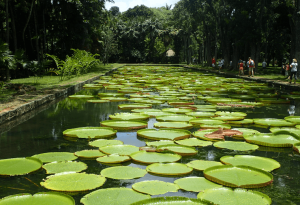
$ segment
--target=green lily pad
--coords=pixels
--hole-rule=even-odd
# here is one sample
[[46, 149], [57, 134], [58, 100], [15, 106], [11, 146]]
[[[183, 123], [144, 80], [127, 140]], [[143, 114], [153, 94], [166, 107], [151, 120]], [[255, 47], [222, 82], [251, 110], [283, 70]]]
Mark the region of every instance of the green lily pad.
[[56, 204], [63, 205], [75, 205], [75, 203], [74, 199], [70, 196], [66, 194], [55, 192], [40, 192], [33, 195], [29, 194], [30, 193], [25, 193], [13, 195], [8, 196], [1, 199], [0, 202], [1, 205], [42, 205], [40, 204], [47, 205], [52, 205]]
[[135, 146], [131, 145], [111, 145], [109, 146], [101, 147], [99, 148], [101, 152], [102, 152], [106, 154], [114, 154], [123, 155], [127, 155], [127, 156], [135, 152], [139, 151], [139, 148]]
[[127, 166], [116, 166], [118, 167], [113, 167], [107, 168], [102, 170], [100, 174], [105, 177], [107, 178], [118, 179], [130, 179], [139, 178], [145, 176], [147, 172], [146, 171], [146, 170], [140, 168]]
[[259, 134], [260, 132], [256, 130], [247, 128], [235, 128], [231, 130], [236, 130], [241, 132], [244, 134], [242, 135], [233, 135], [233, 137], [243, 138], [244, 135], [255, 134]]
[[162, 129], [158, 130], [152, 129], [143, 129], [137, 131], [137, 135], [140, 137], [142, 137], [153, 140], [178, 140], [182, 139], [189, 138], [191, 134], [192, 133], [187, 130], [169, 129]]
[[216, 184], [208, 180], [203, 177], [187, 177], [185, 178], [181, 178], [174, 181], [175, 185], [176, 184], [182, 189], [186, 191], [199, 192], [201, 192], [207, 189], [214, 188], [221, 188], [222, 186], [223, 185]]
[[[161, 111], [144, 111], [146, 112], [141, 112], [142, 114], [146, 114], [150, 116], [151, 117], [156, 117], [160, 116], [171, 115], [172, 113], [165, 112]], [[173, 115], [176, 115], [174, 112]]]
[[216, 115], [212, 112], [189, 112], [184, 114], [187, 114], [185, 115], [192, 116], [198, 118], [207, 118], [215, 116]]
[[207, 98], [206, 100], [211, 103], [222, 103], [235, 102], [239, 102], [242, 100], [240, 99], [226, 98]]
[[281, 127], [285, 126], [287, 127], [291, 126], [295, 126], [295, 123], [292, 123], [282, 119], [266, 118], [262, 119], [253, 119], [255, 124], [266, 126], [274, 126]]
[[177, 129], [189, 129], [193, 128], [193, 125], [189, 123], [185, 122], [156, 122], [158, 123], [154, 123], [154, 127], [159, 128], [167, 128], [172, 129], [170, 128]]
[[145, 114], [135, 113], [116, 113], [113, 115], [109, 115], [109, 118], [113, 120], [127, 120], [125, 121], [130, 120], [148, 120], [150, 116]]
[[245, 117], [248, 115], [246, 113], [242, 112], [231, 112], [219, 111], [214, 114], [221, 116], [222, 116], [226, 115], [224, 116], [232, 116], [241, 117]]
[[146, 108], [150, 108], [153, 106], [150, 104], [122, 104], [117, 106], [119, 107], [117, 108], [122, 109], [139, 109]]
[[254, 144], [272, 147], [293, 147], [294, 144], [299, 142], [300, 141], [296, 139], [290, 135], [285, 134], [277, 135], [273, 134], [275, 133], [262, 133], [260, 134], [248, 135], [244, 135], [244, 137], [246, 141]]
[[177, 192], [180, 187], [177, 185], [173, 183], [166, 182], [155, 180], [151, 180], [153, 181], [146, 181], [138, 182], [132, 185], [132, 189], [139, 192], [151, 195], [155, 195], [164, 194], [168, 192]]
[[244, 120], [236, 121], [231, 121], [228, 123], [233, 124], [243, 125], [248, 124], [252, 124], [255, 122], [251, 119], [242, 119]]
[[280, 167], [280, 165], [276, 160], [268, 158], [255, 156], [247, 155], [235, 155], [234, 157], [232, 156], [224, 156], [220, 158], [220, 161], [225, 164], [229, 164], [234, 166], [241, 165], [249, 166], [264, 170], [265, 171], [269, 172]]
[[174, 141], [168, 140], [159, 140], [161, 141], [147, 142], [146, 143], [147, 146], [151, 146], [156, 147], [162, 145], [170, 145], [175, 144]]
[[121, 131], [130, 130], [134, 130], [146, 128], [148, 126], [146, 122], [144, 121], [119, 121], [111, 120], [108, 120], [100, 122], [101, 126], [110, 127]]
[[225, 123], [225, 122], [221, 120], [211, 119], [206, 119], [199, 118], [191, 120], [189, 122], [194, 125], [206, 124], [207, 125], [220, 125]]
[[197, 198], [210, 201], [214, 203], [214, 204], [225, 205], [239, 205], [243, 204], [252, 205], [270, 205], [272, 202], [270, 198], [266, 195], [260, 192], [249, 190], [243, 189], [239, 189], [231, 190], [233, 189], [222, 187], [224, 188], [214, 188], [205, 190], [197, 195]]
[[167, 112], [175, 113], [180, 114], [184, 114], [192, 111], [189, 109], [174, 108], [165, 108], [163, 109], [162, 110], [162, 111]]
[[46, 170], [47, 174], [55, 174], [65, 172], [80, 172], [88, 168], [86, 164], [82, 162], [70, 161], [66, 161], [62, 162], [54, 162], [48, 163], [42, 166], [45, 170]]
[[195, 102], [183, 101], [169, 101], [168, 104], [171, 105], [175, 106], [176, 105], [193, 105], [194, 103]]
[[198, 147], [204, 147], [212, 145], [213, 143], [209, 141], [200, 140], [196, 138], [189, 138], [187, 139], [174, 141], [178, 144], [187, 146]]
[[132, 112], [137, 113], [153, 112], [161, 112], [161, 110], [159, 109], [154, 109], [150, 108], [152, 109], [135, 109], [131, 110]]
[[118, 140], [112, 140], [101, 139], [97, 140], [89, 142], [89, 145], [93, 147], [100, 147], [98, 148], [112, 145], [122, 145], [123, 143], [122, 141]]
[[216, 120], [231, 121], [235, 121], [242, 120], [245, 118], [242, 116], [237, 116], [223, 115], [224, 116], [219, 116], [212, 118]]
[[157, 121], [172, 122], [188, 122], [193, 119], [195, 118], [190, 116], [184, 115], [166, 115], [164, 116], [157, 116], [156, 119]]
[[255, 150], [259, 148], [259, 146], [251, 144], [245, 142], [229, 141], [219, 141], [221, 142], [217, 142], [212, 145], [218, 148], [222, 148], [239, 151], [246, 151]]
[[121, 156], [116, 154], [112, 154], [110, 155], [109, 155], [97, 158], [96, 160], [101, 163], [120, 163], [131, 160], [131, 158], [127, 156]]
[[181, 145], [177, 145], [173, 144], [175, 145], [161, 145], [157, 147], [156, 151], [159, 152], [164, 152], [166, 150], [173, 152], [182, 156], [194, 155], [197, 154], [197, 150], [195, 148], [188, 146]]
[[290, 101], [285, 99], [271, 98], [256, 98], [255, 101], [260, 102], [271, 104], [286, 104], [290, 103]]
[[101, 100], [107, 100], [111, 102], [115, 102], [128, 101], [128, 99], [124, 97], [101, 97]]
[[191, 107], [196, 107], [198, 109], [214, 109], [218, 106], [214, 105], [188, 105]]
[[216, 182], [216, 183], [231, 187], [250, 188], [257, 188], [266, 186], [272, 183], [273, 181], [273, 175], [268, 172], [253, 167], [245, 166], [241, 166], [223, 165], [221, 166], [216, 166], [208, 168], [203, 171], [204, 175], [208, 180]]
[[3, 175], [9, 176], [24, 175], [37, 170], [41, 168], [43, 164], [40, 160], [35, 158], [29, 157], [25, 158], [18, 158], [4, 159], [0, 160], [0, 176]]
[[275, 133], [273, 132], [284, 131], [288, 131], [294, 133], [298, 135], [300, 135], [300, 129], [296, 128], [288, 127], [271, 127], [270, 130], [270, 132]]
[[193, 135], [193, 136], [200, 139], [210, 141], [219, 141], [224, 139], [214, 139], [205, 137], [206, 134], [210, 134], [218, 130], [219, 129], [209, 129], [205, 130], [197, 131], [191, 134]]
[[125, 95], [124, 93], [98, 93], [98, 96], [103, 97], [121, 97]]
[[296, 152], [300, 153], [300, 141], [299, 143], [295, 143], [293, 147], [293, 148]]
[[65, 173], [61, 173], [53, 175], [48, 176], [46, 180], [45, 181], [40, 183], [41, 185], [47, 189], [59, 191], [71, 192], [84, 191], [91, 190], [99, 187], [103, 185], [106, 181], [105, 177], [100, 176], [100, 175], [81, 173], [63, 172]]
[[197, 160], [193, 160], [195, 161], [192, 161], [188, 163], [187, 162], [187, 166], [192, 167], [192, 168], [197, 170], [202, 171], [210, 167], [224, 165], [221, 162], [213, 161]]
[[107, 100], [89, 100], [86, 102], [93, 103], [108, 103], [111, 101]]
[[161, 163], [153, 163], [155, 164], [148, 165], [146, 169], [147, 172], [160, 175], [182, 175], [191, 173], [193, 170], [193, 169], [184, 164], [178, 163], [169, 163], [165, 164]]
[[296, 124], [300, 124], [300, 116], [289, 116], [284, 118], [285, 120]]
[[141, 151], [133, 153], [130, 156], [133, 160], [138, 162], [147, 164], [158, 163], [158, 162], [160, 163], [175, 162], [181, 159], [181, 156], [177, 154], [169, 153], [160, 153], [152, 152]]
[[91, 95], [90, 95], [70, 95], [69, 98], [74, 99], [91, 99], [95, 97]]
[[117, 131], [111, 128], [97, 127], [80, 127], [82, 128], [78, 128], [68, 129], [63, 132], [63, 136], [64, 135], [68, 137], [88, 138], [106, 138], [110, 137], [115, 136]]
[[100, 189], [92, 192], [84, 196], [80, 201], [82, 204], [87, 205], [92, 205], [99, 204], [99, 200], [101, 204], [102, 205], [130, 205], [134, 203], [143, 200], [152, 198], [150, 197], [152, 196], [142, 194], [128, 188], [109, 188], [105, 189]]
[[103, 153], [98, 150], [81, 150], [83, 151], [79, 151], [75, 152], [75, 155], [78, 157], [85, 158], [89, 158], [91, 159], [96, 158], [107, 155]]
[[172, 196], [174, 197], [160, 197], [144, 200], [131, 204], [132, 205], [164, 205], [168, 204], [177, 205], [213, 205], [213, 204], [207, 201], [203, 200], [190, 198], [184, 197]]
[[214, 125], [208, 124], [200, 124], [200, 126], [199, 124], [200, 128], [205, 129], [221, 129], [219, 128], [224, 129], [229, 129], [232, 127], [228, 124], [212, 124]]
[[57, 161], [71, 161], [77, 159], [77, 157], [73, 154], [75, 153], [65, 152], [47, 152], [49, 153], [44, 153], [31, 156], [40, 160], [44, 163], [52, 162]]

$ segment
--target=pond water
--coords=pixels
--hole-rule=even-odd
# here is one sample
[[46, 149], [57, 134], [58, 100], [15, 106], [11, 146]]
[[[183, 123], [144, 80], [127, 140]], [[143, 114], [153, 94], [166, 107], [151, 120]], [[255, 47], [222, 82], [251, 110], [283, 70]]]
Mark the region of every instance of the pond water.
[[[29, 120], [0, 135], [0, 159], [31, 156], [36, 154], [48, 152], [74, 152], [86, 149], [92, 149], [88, 144], [88, 140], [80, 139], [74, 141], [70, 141], [64, 138], [62, 134], [64, 130], [72, 128], [91, 126], [98, 127], [100, 122], [109, 119], [110, 114], [129, 111], [118, 110], [118, 105], [125, 102], [95, 103], [87, 103], [86, 100], [76, 100], [67, 98], [49, 107]], [[255, 189], [266, 194], [272, 198], [272, 204], [300, 204], [300, 155], [296, 153], [290, 148], [273, 148], [260, 146], [259, 150], [249, 153], [252, 155], [272, 158], [278, 161], [282, 166], [278, 169], [271, 172], [274, 177], [274, 182], [270, 185], [263, 188]], [[0, 198], [10, 195], [21, 193], [32, 193], [49, 191], [39, 185], [47, 176], [44, 168], [33, 173], [22, 176], [0, 178]], [[237, 108], [225, 109], [228, 111], [239, 111], [247, 113], [247, 119], [258, 118], [277, 118], [282, 119], [288, 115], [289, 104], [276, 104], [252, 108]], [[101, 188], [120, 187], [126, 187], [131, 188], [132, 184], [146, 180], [158, 180], [172, 183], [177, 179], [189, 176], [199, 176], [203, 177], [203, 172], [195, 170], [192, 173], [184, 176], [172, 177], [157, 176], [148, 173], [143, 178], [128, 180], [120, 180], [108, 179]], [[212, 146], [197, 148], [199, 154], [191, 156], [183, 157], [179, 162], [184, 164], [197, 159], [218, 161], [223, 156], [228, 155], [245, 154], [245, 152], [239, 152], [222, 149], [218, 149]], [[145, 139], [138, 137], [136, 132], [118, 132], [115, 139], [123, 141], [126, 144], [138, 146], [138, 147], [145, 146]], [[99, 163], [95, 160], [86, 160], [78, 159], [78, 161], [82, 161], [88, 165], [87, 173], [100, 174], [100, 171], [109, 166]], [[176, 193], [171, 192], [163, 195], [156, 195], [151, 197], [170, 196], [183, 196], [192, 198], [196, 198], [198, 193], [180, 190]], [[100, 92], [116, 92], [103, 89], [92, 89], [80, 91], [78, 94], [91, 94], [96, 96]], [[80, 199], [89, 192], [84, 193], [71, 194], [75, 200], [76, 204], [80, 204]], [[139, 164], [132, 162], [127, 162], [123, 164], [125, 165], [146, 169], [146, 165]], [[295, 100], [296, 111], [295, 115], [300, 115], [300, 103]], [[157, 120], [151, 117], [148, 123], [148, 128], [153, 128], [153, 125]], [[170, 107], [166, 104], [161, 105], [154, 105], [153, 108], [160, 109]], [[259, 130], [261, 132], [270, 132], [265, 128], [253, 127], [248, 128]], [[206, 102], [199, 100], [195, 100], [195, 104], [203, 104]], [[194, 128], [189, 131], [193, 132], [200, 128]], [[226, 137], [226, 140], [237, 140]]]

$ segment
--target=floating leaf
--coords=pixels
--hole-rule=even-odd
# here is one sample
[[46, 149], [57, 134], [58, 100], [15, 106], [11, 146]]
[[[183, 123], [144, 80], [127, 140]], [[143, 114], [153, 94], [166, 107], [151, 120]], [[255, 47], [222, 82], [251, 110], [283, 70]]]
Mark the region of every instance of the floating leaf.
[[300, 124], [300, 116], [289, 116], [284, 118], [285, 120], [296, 124]]
[[131, 204], [132, 205], [164, 205], [168, 204], [177, 205], [213, 205], [213, 204], [207, 201], [203, 200], [190, 198], [184, 197], [172, 196], [174, 197], [160, 197], [144, 200]]
[[174, 113], [170, 113], [161, 111], [144, 111], [146, 112], [141, 112], [142, 114], [146, 114], [150, 116], [151, 117], [155, 117], [169, 115], [173, 115], [171, 114], [176, 115], [178, 114]]
[[178, 144], [187, 146], [191, 146], [196, 147], [196, 146], [200, 147], [204, 147], [212, 145], [213, 143], [209, 141], [200, 140], [196, 138], [189, 138], [187, 139], [174, 141]]
[[260, 134], [248, 135], [244, 135], [245, 140], [248, 142], [259, 145], [274, 147], [293, 147], [294, 144], [299, 142], [300, 141], [296, 139], [290, 135], [285, 134], [277, 135], [276, 135], [272, 133], [262, 133]]
[[241, 117], [245, 117], [248, 115], [246, 113], [242, 112], [231, 112], [219, 111], [214, 113], [217, 115], [222, 116], [232, 116]]
[[117, 131], [111, 128], [97, 127], [80, 127], [82, 128], [78, 128], [68, 129], [63, 132], [63, 135], [70, 137], [87, 138], [108, 138], [114, 136], [115, 136]]
[[25, 193], [13, 195], [8, 196], [1, 199], [0, 202], [1, 205], [42, 205], [52, 205], [56, 204], [63, 205], [75, 205], [75, 203], [74, 199], [70, 196], [66, 194], [55, 192], [41, 192], [33, 195], [29, 194], [30, 193]]
[[231, 190], [233, 189], [222, 187], [224, 188], [214, 188], [205, 190], [197, 195], [197, 198], [210, 201], [214, 203], [214, 204], [225, 205], [239, 205], [243, 204], [252, 205], [270, 205], [271, 203], [271, 199], [266, 195], [260, 192], [249, 190], [243, 189], [239, 189]]
[[99, 187], [103, 185], [106, 181], [105, 177], [103, 177], [99, 175], [91, 174], [80, 173], [64, 172], [66, 173], [61, 173], [53, 175], [48, 176], [46, 180], [45, 181], [40, 183], [41, 185], [47, 189], [59, 191], [73, 192], [80, 191], [85, 191], [94, 189]]
[[40, 160], [44, 163], [52, 162], [57, 161], [71, 161], [77, 159], [77, 157], [73, 154], [75, 153], [65, 152], [47, 152], [49, 153], [44, 153], [31, 156]]
[[300, 141], [299, 143], [295, 143], [293, 147], [293, 148], [296, 152], [300, 153]]
[[124, 97], [102, 97], [101, 100], [107, 100], [111, 102], [116, 102], [127, 101], [128, 99]]
[[166, 150], [173, 152], [182, 156], [194, 155], [197, 154], [197, 150], [194, 148], [189, 146], [177, 145], [173, 144], [175, 145], [161, 145], [157, 147], [156, 151], [158, 152], [162, 152]]
[[108, 178], [117, 179], [131, 179], [143, 177], [147, 173], [146, 170], [140, 168], [127, 166], [118, 166], [116, 167], [112, 167], [104, 169], [101, 171], [101, 175]]
[[89, 145], [95, 147], [100, 147], [98, 148], [112, 145], [122, 145], [123, 143], [122, 141], [118, 140], [112, 140], [101, 139], [97, 140], [89, 142]]
[[98, 93], [98, 96], [103, 97], [121, 97], [125, 95], [124, 93]]
[[90, 95], [70, 95], [69, 98], [74, 99], [90, 99], [95, 97], [91, 95]]
[[131, 204], [145, 199], [149, 199], [151, 198], [149, 195], [145, 195], [128, 188], [109, 188], [105, 189], [100, 189], [92, 192], [84, 196], [84, 197], [79, 201], [85, 205], [93, 205], [101, 203], [101, 205], [131, 205]]
[[122, 109], [139, 109], [146, 108], [150, 108], [153, 106], [150, 104], [122, 104], [117, 106], [119, 107], [117, 108]]
[[162, 110], [162, 111], [167, 112], [175, 113], [180, 114], [182, 114], [187, 113], [192, 111], [190, 109], [186, 109], [174, 108], [165, 108], [163, 109]]
[[139, 151], [139, 148], [135, 146], [131, 145], [112, 145], [103, 147], [98, 148], [101, 149], [99, 150], [106, 154], [112, 154], [125, 155], [129, 155], [135, 152]]
[[180, 187], [177, 185], [172, 183], [155, 180], [151, 180], [153, 181], [144, 181], [133, 184], [132, 187], [134, 190], [139, 192], [151, 195], [155, 195], [164, 194], [168, 192], [177, 192]]
[[159, 128], [166, 128], [181, 129], [189, 129], [193, 128], [193, 125], [189, 123], [185, 122], [156, 122], [158, 123], [154, 123], [154, 127]]
[[229, 164], [235, 166], [242, 165], [254, 167], [269, 172], [280, 167], [280, 165], [276, 160], [268, 158], [255, 156], [247, 155], [235, 155], [234, 157], [232, 156], [224, 156], [220, 158], [220, 161], [225, 164]]
[[182, 189], [186, 191], [199, 192], [201, 192], [207, 189], [214, 188], [221, 188], [222, 186], [223, 185], [216, 184], [208, 180], [203, 177], [187, 177], [185, 178], [181, 178], [174, 181], [175, 185], [176, 184]]
[[214, 141], [224, 140], [225, 139], [217, 138], [209, 138], [204, 135], [210, 134], [214, 132], [218, 131], [218, 129], [205, 129], [203, 130], [199, 130], [195, 132], [192, 134], [194, 137], [199, 138], [203, 140]]
[[108, 103], [111, 101], [107, 100], [89, 100], [86, 102], [93, 103]]
[[45, 170], [46, 170], [47, 174], [55, 174], [65, 172], [80, 172], [88, 168], [86, 164], [82, 162], [70, 161], [66, 161], [62, 162], [54, 162], [48, 163], [42, 166]]
[[169, 163], [165, 164], [161, 163], [153, 163], [155, 164], [148, 165], [146, 169], [147, 172], [155, 174], [164, 175], [182, 175], [191, 173], [193, 170], [193, 169], [184, 164], [178, 163]]
[[163, 139], [168, 140], [177, 140], [182, 139], [189, 138], [191, 134], [191, 132], [186, 130], [170, 129], [162, 129], [158, 130], [152, 129], [143, 129], [137, 131], [137, 135], [140, 137], [142, 137], [153, 140], [159, 140]]
[[147, 146], [152, 146], [156, 147], [162, 145], [176, 144], [173, 142], [175, 141], [167, 140], [159, 140], [161, 141], [147, 142], [146, 141]]
[[300, 135], [300, 129], [296, 128], [286, 127], [274, 127], [270, 128], [270, 131], [273, 133], [280, 131], [288, 131], [294, 133], [298, 135]]
[[200, 119], [196, 119], [190, 120], [190, 123], [196, 125], [202, 124], [211, 125], [218, 125], [226, 123], [221, 120], [211, 119], [206, 119], [198, 118]]
[[188, 163], [187, 162], [187, 166], [192, 167], [192, 168], [197, 170], [202, 171], [210, 167], [224, 165], [221, 162], [213, 161], [197, 160], [193, 160], [195, 161], [192, 161]]
[[113, 120], [148, 120], [150, 116], [145, 114], [135, 113], [116, 113], [113, 115], [109, 115], [109, 118]]
[[156, 117], [157, 121], [170, 122], [188, 122], [192, 119], [193, 119], [195, 118], [190, 116], [184, 115], [166, 115], [164, 116], [158, 116]]
[[166, 162], [175, 162], [181, 159], [181, 156], [177, 154], [165, 153], [148, 152], [144, 151], [140, 151], [132, 154], [130, 156], [133, 160], [142, 163], [149, 164], [156, 163], [161, 162], [159, 163]]
[[253, 119], [255, 124], [266, 126], [274, 126], [281, 127], [285, 126], [287, 127], [296, 125], [294, 124], [296, 123], [292, 123], [282, 119], [266, 118], [262, 119]]
[[242, 119], [244, 120], [236, 121], [231, 121], [228, 123], [233, 124], [243, 125], [248, 124], [252, 124], [255, 122], [251, 119]]
[[230, 125], [226, 124], [217, 124], [213, 125], [207, 124], [200, 124], [200, 128], [205, 129], [230, 129], [231, 127]]
[[83, 151], [79, 151], [75, 152], [75, 154], [77, 157], [88, 158], [92, 158], [90, 159], [96, 158], [107, 155], [103, 153], [98, 150], [81, 150]]
[[250, 144], [245, 142], [228, 141], [219, 141], [221, 142], [217, 142], [212, 145], [218, 148], [223, 148], [232, 150], [241, 151], [246, 151], [255, 150], [259, 148], [259, 146]]
[[161, 112], [161, 110], [159, 109], [154, 109], [150, 108], [152, 109], [135, 109], [131, 110], [132, 112], [137, 113], [153, 112]]
[[43, 164], [41, 160], [31, 157], [27, 157], [25, 158], [18, 158], [4, 159], [0, 160], [0, 175], [16, 176], [17, 175], [24, 175], [37, 170], [41, 168]]
[[112, 155], [109, 155], [97, 158], [96, 160], [101, 163], [120, 163], [131, 160], [131, 158], [127, 156], [122, 156], [114, 154], [110, 154]]
[[198, 118], [207, 118], [215, 116], [216, 115], [212, 112], [189, 112], [184, 114], [187, 114], [185, 115], [192, 116]]
[[100, 122], [101, 126], [110, 127], [121, 131], [130, 130], [134, 130], [146, 128], [148, 126], [146, 122], [142, 121], [119, 121], [111, 120], [108, 120]]
[[208, 168], [203, 171], [204, 175], [208, 180], [213, 181], [220, 184], [231, 187], [250, 188], [257, 188], [266, 186], [272, 183], [273, 181], [273, 175], [268, 172], [253, 167], [245, 166], [244, 166], [243, 166], [221, 165], [223, 166], [216, 166]]
[[242, 135], [236, 134], [238, 135], [233, 135], [234, 137], [243, 138], [244, 135], [255, 134], [259, 134], [260, 132], [256, 130], [252, 129], [244, 128], [235, 128], [231, 130], [236, 130], [241, 132], [243, 133]]

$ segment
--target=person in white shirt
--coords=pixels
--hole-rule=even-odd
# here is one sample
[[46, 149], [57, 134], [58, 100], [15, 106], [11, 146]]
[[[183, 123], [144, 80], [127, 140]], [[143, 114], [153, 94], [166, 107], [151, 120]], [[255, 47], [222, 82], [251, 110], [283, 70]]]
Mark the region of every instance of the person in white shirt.
[[218, 63], [219, 69], [219, 74], [220, 72], [220, 71], [223, 65], [224, 60], [223, 59], [219, 59]]
[[262, 63], [262, 68], [265, 69], [266, 68], [266, 64], [265, 59]]
[[294, 84], [296, 84], [297, 76], [297, 65], [298, 67], [297, 60], [295, 59], [293, 59], [293, 61], [290, 66], [291, 71], [290, 76], [290, 84], [291, 84], [293, 76], [294, 76]]

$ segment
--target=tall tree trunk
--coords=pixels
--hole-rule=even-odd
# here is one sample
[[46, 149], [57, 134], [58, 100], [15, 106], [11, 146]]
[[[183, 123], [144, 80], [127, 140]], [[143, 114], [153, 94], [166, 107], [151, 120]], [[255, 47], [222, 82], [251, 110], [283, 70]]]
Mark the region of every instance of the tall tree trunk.
[[14, 50], [15, 52], [17, 49], [17, 42], [16, 31], [15, 20], [13, 11], [11, 2], [9, 5], [9, 6], [11, 17], [12, 35], [13, 34]]
[[25, 37], [25, 32], [27, 27], [30, 20], [31, 15], [33, 7], [35, 0], [32, 0], [31, 6], [27, 20], [22, 33], [22, 37], [24, 46], [25, 53], [26, 51], [26, 47], [25, 38], [24, 35]]
[[36, 9], [37, 11], [36, 6], [36, 5], [35, 3], [34, 10], [34, 16], [35, 32], [35, 44], [37, 55], [38, 62], [40, 63], [40, 59], [39, 48], [39, 43], [38, 39], [39, 41], [38, 28], [36, 14]]
[[[9, 49], [9, 11], [8, 11], [9, 9], [8, 0], [6, 0], [6, 42], [8, 46]], [[10, 79], [9, 67], [7, 65], [6, 70], [6, 80], [9, 81]]]
[[297, 3], [296, 7], [296, 11], [295, 11], [296, 13], [294, 21], [295, 19], [295, 37], [296, 35], [295, 43], [295, 57], [300, 63], [300, 0], [298, 0]]
[[211, 52], [211, 37], [209, 32], [206, 27], [206, 36], [207, 40], [206, 41], [207, 43], [206, 48], [207, 46], [206, 51], [207, 49], [206, 56], [207, 54], [206, 59], [206, 65], [209, 66], [210, 66], [211, 60], [212, 59]]

